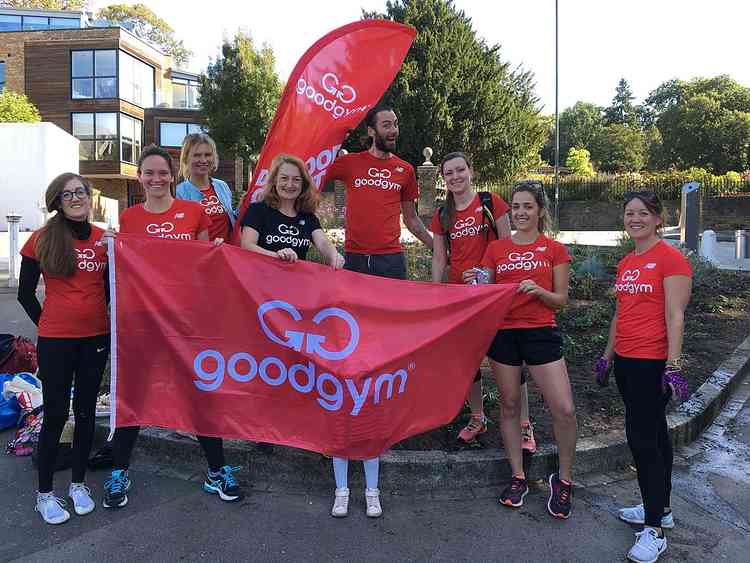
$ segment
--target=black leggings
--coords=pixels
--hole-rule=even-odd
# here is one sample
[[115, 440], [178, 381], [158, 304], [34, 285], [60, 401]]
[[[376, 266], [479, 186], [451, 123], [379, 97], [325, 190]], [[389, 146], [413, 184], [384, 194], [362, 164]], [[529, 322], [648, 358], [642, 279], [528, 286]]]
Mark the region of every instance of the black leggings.
[[[115, 470], [126, 470], [129, 468], [130, 460], [140, 429], [139, 425], [129, 427], [120, 427], [116, 428], [113, 439], [113, 466]], [[226, 463], [224, 455], [223, 442], [222, 438], [202, 436], [196, 436], [202, 447], [210, 470], [217, 473]]]
[[660, 360], [625, 358], [615, 355], [614, 362], [614, 371], [618, 388], [625, 404], [626, 412], [626, 432], [628, 443], [636, 465], [638, 481], [645, 510], [645, 525], [660, 528], [665, 506], [669, 508], [672, 483], [673, 450], [668, 428], [665, 411], [670, 395], [663, 393], [661, 383], [666, 360]]
[[43, 385], [44, 416], [38, 444], [39, 492], [45, 493], [53, 490], [53, 477], [59, 442], [63, 428], [69, 416], [71, 385], [75, 383], [73, 402], [75, 428], [72, 449], [72, 482], [83, 482], [88, 458], [93, 443], [96, 402], [102, 379], [103, 371], [109, 355], [110, 341], [109, 334], [90, 337], [74, 338], [55, 338], [39, 337], [37, 347], [39, 375]]

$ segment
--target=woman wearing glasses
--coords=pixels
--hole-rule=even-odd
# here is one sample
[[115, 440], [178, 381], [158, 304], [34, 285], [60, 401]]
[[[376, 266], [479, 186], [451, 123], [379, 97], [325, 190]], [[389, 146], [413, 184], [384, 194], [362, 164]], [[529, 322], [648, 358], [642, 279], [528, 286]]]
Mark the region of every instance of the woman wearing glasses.
[[644, 525], [643, 531], [637, 533], [635, 543], [628, 553], [628, 559], [638, 562], [654, 562], [668, 545], [662, 529], [675, 527], [670, 502], [673, 453], [664, 409], [674, 393], [684, 400], [687, 396], [687, 383], [679, 371], [684, 327], [684, 312], [691, 295], [692, 271], [689, 262], [681, 253], [660, 238], [659, 232], [663, 225], [663, 207], [657, 195], [650, 191], [626, 193], [624, 207], [624, 228], [635, 244], [635, 250], [624, 257], [619, 264], [614, 288], [617, 304], [606, 348], [596, 367], [597, 383], [606, 385], [609, 371], [613, 367], [617, 385], [625, 404], [626, 434], [636, 467], [643, 503], [637, 506], [621, 509], [618, 516], [625, 522]]
[[[68, 494], [77, 515], [85, 515], [94, 510], [95, 504], [84, 481], [86, 466], [93, 439], [96, 401], [109, 351], [109, 325], [106, 302], [106, 246], [101, 240], [104, 231], [90, 223], [91, 193], [83, 178], [74, 173], [63, 173], [50, 183], [45, 196], [47, 210], [56, 212], [43, 227], [34, 233], [21, 250], [22, 260], [19, 284], [18, 299], [30, 318], [38, 327], [37, 349], [40, 378], [43, 384], [44, 418], [38, 445], [38, 488], [36, 509], [47, 524], [62, 524], [70, 518], [65, 501], [54, 494], [53, 477], [60, 436], [69, 415], [71, 387], [75, 383], [73, 402], [75, 429], [72, 447], [72, 476]], [[45, 287], [44, 306], [36, 298], [36, 289], [40, 275], [44, 277]]]

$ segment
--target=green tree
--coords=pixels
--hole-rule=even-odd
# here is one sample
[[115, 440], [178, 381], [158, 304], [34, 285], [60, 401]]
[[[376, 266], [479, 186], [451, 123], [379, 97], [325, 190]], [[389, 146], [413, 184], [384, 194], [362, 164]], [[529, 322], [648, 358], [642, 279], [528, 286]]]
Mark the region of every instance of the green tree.
[[564, 110], [560, 115], [560, 162], [565, 162], [568, 157], [569, 150], [573, 147], [586, 148], [590, 149], [595, 139], [604, 126], [604, 121], [601, 107], [587, 102], [579, 101], [571, 107]]
[[610, 106], [604, 110], [604, 120], [607, 125], [618, 124], [622, 124], [632, 126], [638, 126], [640, 121], [639, 116], [639, 109], [633, 105], [634, 96], [626, 78], [621, 78], [617, 85], [615, 95]]
[[[449, 0], [388, 0], [384, 13], [363, 13], [363, 18], [381, 18], [413, 25], [417, 30], [417, 36], [396, 78], [382, 99], [394, 106], [399, 117], [400, 129], [399, 154], [411, 163], [422, 163], [422, 148], [432, 146], [437, 158], [451, 150], [464, 150], [473, 156], [475, 166], [483, 179], [509, 180], [538, 160], [538, 153], [547, 137], [547, 124], [539, 113], [532, 74], [502, 60], [499, 45], [488, 45], [476, 35], [471, 20]], [[351, 135], [345, 147], [351, 150], [363, 149], [362, 136]]]
[[750, 146], [750, 88], [743, 86], [724, 74], [711, 78], [699, 78], [688, 81], [671, 80], [661, 85], [648, 96], [646, 103], [657, 116], [655, 122], [661, 136], [661, 145], [652, 158], [661, 167], [675, 166], [679, 168], [700, 167], [719, 175], [731, 170], [746, 170], [750, 164], [748, 151]]
[[176, 38], [172, 27], [164, 20], [156, 15], [153, 11], [143, 4], [113, 4], [102, 9], [97, 13], [97, 17], [122, 26], [129, 30], [139, 37], [148, 41], [159, 47], [167, 54], [171, 56], [175, 65], [179, 67], [187, 64], [192, 56], [192, 52], [186, 48], [183, 41]]
[[30, 9], [59, 10], [80, 11], [85, 9], [86, 5], [86, 0], [5, 0], [0, 3], [4, 6], [13, 8]]
[[28, 99], [25, 95], [7, 90], [0, 95], [0, 122], [20, 122], [33, 123], [41, 121], [41, 117], [37, 108]]
[[645, 165], [647, 160], [646, 141], [644, 134], [641, 130], [627, 125], [619, 123], [605, 126], [594, 141], [592, 153], [593, 160], [597, 163], [598, 168], [606, 172], [633, 172], [641, 170]]
[[594, 170], [590, 160], [590, 153], [587, 149], [573, 147], [569, 150], [565, 165], [572, 174], [583, 176], [594, 176]]
[[221, 53], [208, 67], [205, 75], [201, 76], [200, 90], [202, 113], [207, 127], [222, 152], [238, 155], [249, 161], [258, 155], [275, 112], [281, 94], [282, 86], [274, 68], [274, 57], [272, 49], [266, 46], [256, 49], [251, 38], [239, 31], [231, 41], [225, 40], [221, 48]]

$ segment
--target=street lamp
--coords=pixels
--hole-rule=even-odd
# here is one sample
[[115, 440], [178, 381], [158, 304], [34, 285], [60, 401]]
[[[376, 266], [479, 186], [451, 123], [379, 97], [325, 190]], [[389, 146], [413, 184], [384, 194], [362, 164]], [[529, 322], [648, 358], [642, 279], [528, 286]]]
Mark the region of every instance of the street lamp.
[[558, 19], [558, 0], [555, 0], [555, 152], [554, 175], [555, 203], [555, 225], [559, 230], [559, 73], [558, 69], [559, 61]]

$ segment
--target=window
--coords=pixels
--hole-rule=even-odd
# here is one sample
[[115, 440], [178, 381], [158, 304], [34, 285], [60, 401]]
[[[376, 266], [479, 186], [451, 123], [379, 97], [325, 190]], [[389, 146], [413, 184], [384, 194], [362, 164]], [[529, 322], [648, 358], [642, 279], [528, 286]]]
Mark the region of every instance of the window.
[[81, 28], [80, 20], [72, 18], [50, 17], [49, 20], [50, 20], [49, 27], [52, 29], [64, 29]]
[[47, 17], [29, 16], [23, 16], [23, 30], [28, 31], [48, 29], [49, 27], [49, 22]]
[[1, 94], [4, 90], [5, 84], [5, 62], [1, 61], [0, 62], [0, 92]]
[[199, 124], [191, 123], [160, 122], [160, 145], [166, 147], [181, 147], [184, 139], [189, 134], [205, 131]]
[[142, 138], [142, 121], [122, 114], [120, 115], [121, 147], [121, 160], [127, 162], [136, 163], [141, 154]]
[[18, 31], [22, 30], [22, 20], [21, 16], [7, 15], [0, 15], [0, 32], [14, 31]]
[[148, 65], [136, 58], [122, 51], [119, 51], [120, 78], [119, 95], [122, 99], [144, 108], [154, 107], [154, 68]]
[[71, 51], [71, 60], [72, 98], [76, 99], [97, 98], [117, 98], [117, 63], [115, 50], [90, 50], [88, 51]]
[[118, 129], [116, 113], [72, 113], [71, 118], [73, 135], [80, 140], [80, 160], [107, 160], [112, 161], [117, 160]]
[[184, 79], [180, 78], [173, 78], [173, 107], [180, 108], [196, 109], [200, 107], [199, 83], [195, 80]]

